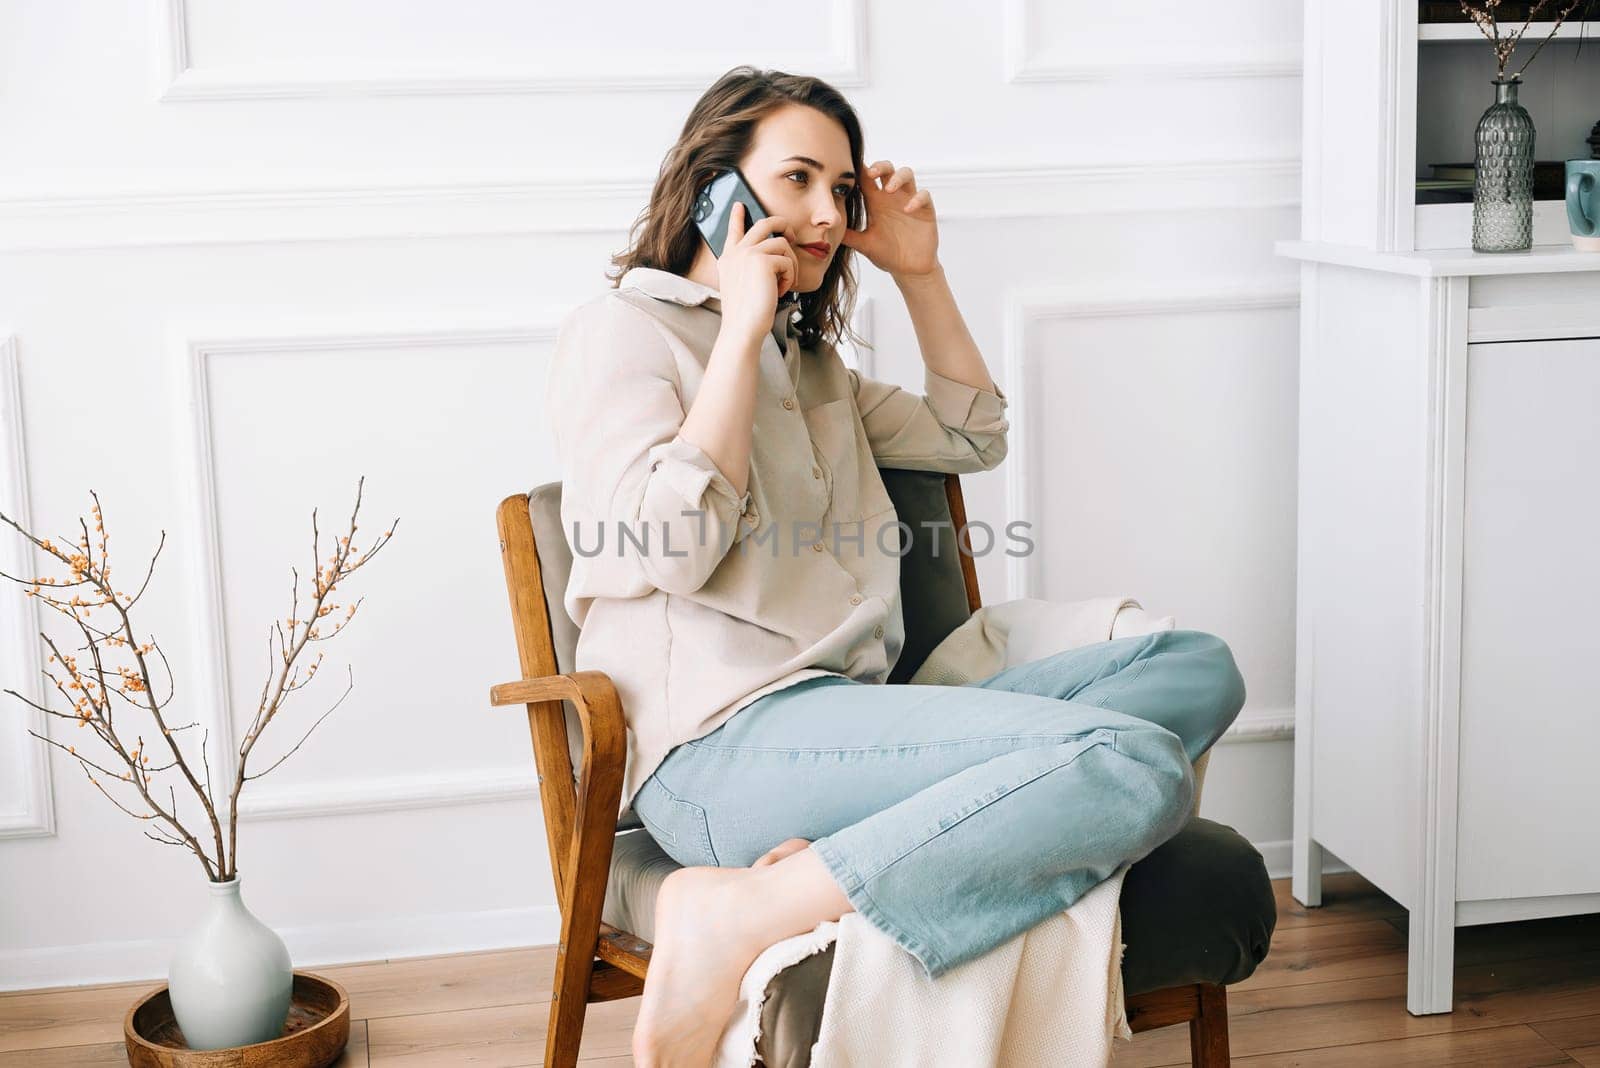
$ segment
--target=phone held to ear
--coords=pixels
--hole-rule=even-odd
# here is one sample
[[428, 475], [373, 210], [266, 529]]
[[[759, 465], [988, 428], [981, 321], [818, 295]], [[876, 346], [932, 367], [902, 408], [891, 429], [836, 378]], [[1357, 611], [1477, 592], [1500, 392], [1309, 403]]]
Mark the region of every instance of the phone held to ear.
[[763, 207], [737, 168], [728, 168], [702, 188], [695, 202], [692, 213], [693, 220], [714, 254], [720, 259], [726, 243], [733, 203], [745, 204], [746, 214], [744, 225], [745, 231], [769, 214]]
[[[738, 169], [734, 167], [724, 171], [704, 186], [697, 197], [692, 210], [692, 218], [717, 259], [722, 257], [729, 232], [733, 203], [745, 204], [746, 214], [744, 229], [747, 234], [751, 226], [769, 216]], [[779, 295], [779, 305], [799, 305], [801, 298], [798, 291], [790, 290]]]

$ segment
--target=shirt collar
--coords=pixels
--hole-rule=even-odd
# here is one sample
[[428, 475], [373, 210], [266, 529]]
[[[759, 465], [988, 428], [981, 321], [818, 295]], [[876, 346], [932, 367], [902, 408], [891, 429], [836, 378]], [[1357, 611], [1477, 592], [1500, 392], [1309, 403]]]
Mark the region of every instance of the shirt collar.
[[671, 301], [687, 306], [692, 306], [712, 301], [713, 310], [720, 310], [720, 295], [717, 290], [686, 277], [666, 270], [644, 266], [635, 266], [626, 271], [619, 282], [619, 288], [636, 288], [653, 297]]
[[[624, 273], [619, 282], [619, 288], [636, 288], [650, 296], [688, 306], [704, 305], [720, 314], [721, 306], [720, 294], [718, 290], [686, 277], [666, 270], [644, 266], [634, 266]], [[793, 331], [793, 320], [801, 314], [799, 294], [791, 291], [779, 300], [774, 314], [774, 331], [782, 330], [787, 338]]]

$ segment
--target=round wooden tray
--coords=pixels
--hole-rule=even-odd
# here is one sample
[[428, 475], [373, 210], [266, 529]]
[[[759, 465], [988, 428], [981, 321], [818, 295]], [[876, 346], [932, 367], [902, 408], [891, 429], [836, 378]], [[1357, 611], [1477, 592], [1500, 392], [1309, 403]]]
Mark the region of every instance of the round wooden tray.
[[307, 972], [294, 971], [290, 1010], [283, 1035], [273, 1040], [238, 1047], [198, 1051], [187, 1048], [174, 1016], [165, 983], [131, 1007], [124, 1019], [125, 1045], [132, 1068], [324, 1068], [338, 1058], [348, 1040], [350, 1027], [349, 1000], [345, 990], [338, 983]]

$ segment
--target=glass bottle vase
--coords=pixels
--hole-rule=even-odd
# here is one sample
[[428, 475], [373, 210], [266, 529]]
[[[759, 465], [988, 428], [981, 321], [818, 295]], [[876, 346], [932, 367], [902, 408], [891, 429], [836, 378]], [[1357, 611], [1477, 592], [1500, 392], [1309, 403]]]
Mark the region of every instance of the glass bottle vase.
[[1496, 91], [1495, 102], [1482, 114], [1475, 131], [1476, 156], [1473, 195], [1473, 250], [1480, 252], [1528, 251], [1532, 244], [1533, 180], [1535, 129], [1529, 113], [1518, 102], [1519, 77], [1492, 79]]

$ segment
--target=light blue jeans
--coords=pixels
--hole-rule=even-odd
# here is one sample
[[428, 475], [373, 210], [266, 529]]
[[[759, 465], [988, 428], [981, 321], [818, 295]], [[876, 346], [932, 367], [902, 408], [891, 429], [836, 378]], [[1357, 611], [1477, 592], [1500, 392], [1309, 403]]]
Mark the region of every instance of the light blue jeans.
[[1192, 763], [1224, 733], [1244, 704], [1245, 685], [1227, 644], [1207, 632], [1174, 630], [1095, 643], [1019, 665], [962, 686], [867, 684], [836, 676], [810, 679], [759, 698], [704, 737], [677, 746], [640, 788], [633, 808], [662, 849], [683, 866], [747, 866], [787, 837], [807, 838], [858, 912], [917, 958], [930, 978], [1005, 942], [1069, 906], [1124, 863], [1139, 860], [1178, 832], [1188, 819], [1195, 787]]

